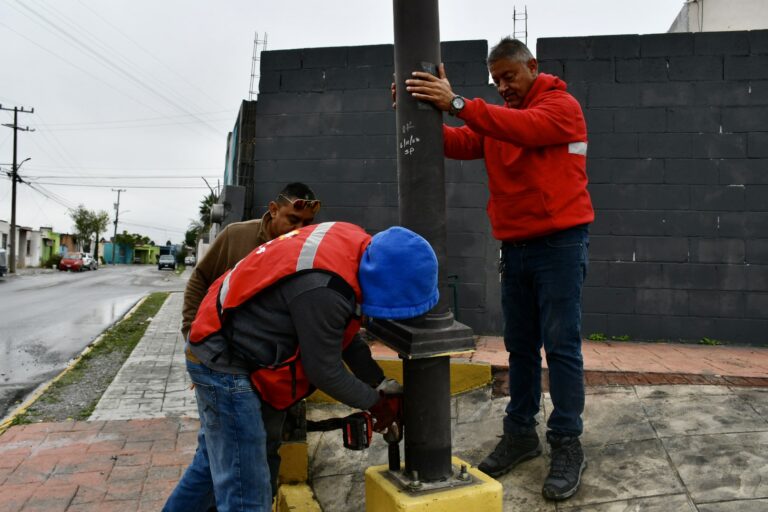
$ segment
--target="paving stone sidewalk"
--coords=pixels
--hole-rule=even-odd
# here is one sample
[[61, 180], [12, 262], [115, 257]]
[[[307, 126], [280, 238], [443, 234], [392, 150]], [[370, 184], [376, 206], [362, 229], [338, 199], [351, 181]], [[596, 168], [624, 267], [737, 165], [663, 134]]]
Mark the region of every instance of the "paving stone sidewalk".
[[[504, 487], [504, 510], [617, 512], [622, 511], [755, 512], [768, 510], [768, 387], [763, 387], [768, 349], [740, 349], [668, 345], [682, 356], [665, 358], [666, 370], [648, 371], [658, 353], [626, 343], [585, 345], [585, 365], [589, 373], [641, 375], [650, 373], [692, 375], [756, 379], [751, 387], [748, 380], [736, 384], [720, 379], [714, 385], [620, 385], [588, 387], [583, 441], [589, 462], [581, 491], [572, 499], [557, 505], [540, 498], [540, 486], [547, 468], [547, 454], [526, 463], [500, 479]], [[65, 512], [159, 510], [194, 454], [197, 425], [194, 393], [189, 390], [179, 333], [182, 293], [172, 293], [100, 402], [91, 420], [17, 426], [0, 435], [0, 512], [44, 510]], [[359, 453], [342, 449], [339, 433], [310, 433], [310, 482], [325, 512], [364, 511], [363, 468], [386, 462], [385, 444], [377, 437], [371, 449]], [[454, 454], [475, 465], [496, 443], [506, 399], [493, 397], [491, 387], [454, 397], [452, 425]], [[482, 338], [473, 360], [490, 362], [494, 353], [505, 364], [503, 345], [498, 338]], [[308, 414], [315, 419], [347, 413], [341, 405], [311, 405]], [[597, 368], [591, 350], [610, 354], [611, 368]], [[542, 417], [552, 408], [547, 393], [543, 394]]]
[[99, 421], [177, 417], [198, 417], [194, 393], [190, 389], [191, 382], [186, 371], [183, 346], [184, 342], [180, 332], [183, 293], [171, 293], [166, 301], [148, 327], [143, 337], [137, 345], [102, 397], [89, 420]]

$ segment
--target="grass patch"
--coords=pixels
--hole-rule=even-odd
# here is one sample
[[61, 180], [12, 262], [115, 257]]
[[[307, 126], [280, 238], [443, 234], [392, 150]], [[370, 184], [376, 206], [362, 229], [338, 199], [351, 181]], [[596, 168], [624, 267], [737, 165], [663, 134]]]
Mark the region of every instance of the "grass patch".
[[601, 333], [597, 332], [599, 333], [592, 333], [588, 335], [587, 339], [593, 341], [607, 341], [608, 338], [607, 338], [605, 334]]
[[157, 292], [149, 295], [145, 301], [135, 310], [131, 316], [123, 319], [104, 332], [100, 342], [92, 347], [90, 351], [82, 356], [74, 366], [57, 380], [24, 412], [14, 418], [13, 424], [21, 424], [42, 421], [61, 421], [69, 418], [83, 420], [90, 416], [102, 395], [144, 334], [151, 320], [157, 313], [169, 295], [169, 292]]

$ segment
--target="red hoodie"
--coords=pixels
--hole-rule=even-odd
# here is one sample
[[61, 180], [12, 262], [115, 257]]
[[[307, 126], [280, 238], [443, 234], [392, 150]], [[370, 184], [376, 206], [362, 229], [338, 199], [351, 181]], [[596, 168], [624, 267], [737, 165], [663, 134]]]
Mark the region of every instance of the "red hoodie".
[[489, 180], [490, 195], [487, 211], [495, 238], [504, 241], [519, 241], [544, 235], [594, 221], [594, 213], [587, 189], [586, 160], [587, 132], [582, 110], [576, 99], [566, 92], [566, 83], [553, 75], [540, 73], [518, 109], [488, 104], [481, 99], [466, 100], [466, 105], [459, 115], [466, 125], [458, 128], [443, 126], [445, 155], [450, 158], [463, 160], [484, 158]]

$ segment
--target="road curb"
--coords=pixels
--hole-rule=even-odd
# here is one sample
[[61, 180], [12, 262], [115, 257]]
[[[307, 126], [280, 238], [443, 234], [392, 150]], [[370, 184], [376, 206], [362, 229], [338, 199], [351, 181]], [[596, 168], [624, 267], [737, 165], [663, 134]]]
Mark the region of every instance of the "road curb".
[[131, 317], [142, 304], [146, 301], [150, 294], [148, 294], [138, 300], [134, 306], [122, 317], [108, 327], [81, 351], [81, 353], [71, 360], [63, 370], [52, 379], [39, 385], [25, 401], [10, 412], [0, 422], [0, 435], [2, 435], [12, 424], [15, 419], [26, 412], [28, 408], [38, 400], [42, 394], [46, 392], [52, 385], [63, 377], [77, 365], [83, 357], [102, 341], [106, 332], [119, 323]]

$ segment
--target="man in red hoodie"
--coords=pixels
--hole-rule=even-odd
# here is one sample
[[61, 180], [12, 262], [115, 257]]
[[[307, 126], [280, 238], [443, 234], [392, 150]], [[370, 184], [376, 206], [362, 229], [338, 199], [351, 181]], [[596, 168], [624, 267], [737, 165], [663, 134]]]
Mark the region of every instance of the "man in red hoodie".
[[504, 342], [509, 354], [510, 401], [506, 409], [503, 436], [494, 451], [479, 464], [479, 469], [494, 477], [504, 474], [521, 462], [542, 454], [534, 418], [540, 410], [541, 386], [541, 346], [546, 350], [550, 389], [554, 409], [547, 422], [547, 439], [551, 447], [551, 468], [541, 491], [547, 499], [564, 500], [577, 492], [586, 463], [579, 439], [583, 429], [584, 387], [581, 345], [581, 289], [587, 270], [588, 225], [595, 218], [587, 188], [586, 162], [587, 134], [581, 106], [558, 77], [538, 72], [538, 63], [524, 43], [506, 37], [491, 49], [487, 62], [492, 79], [505, 103], [504, 107], [488, 104], [483, 99], [466, 99], [454, 93], [441, 64], [438, 76], [416, 71], [405, 81], [406, 89], [416, 99], [426, 101], [464, 121], [464, 127], [443, 127], [445, 155], [455, 159], [484, 159], [488, 175], [490, 197], [487, 207], [494, 237], [501, 241], [502, 306], [504, 317]]

